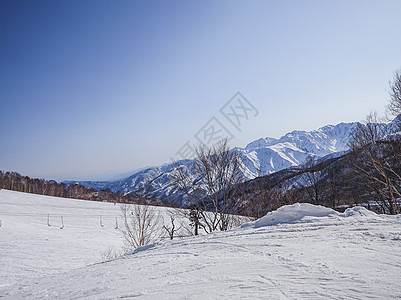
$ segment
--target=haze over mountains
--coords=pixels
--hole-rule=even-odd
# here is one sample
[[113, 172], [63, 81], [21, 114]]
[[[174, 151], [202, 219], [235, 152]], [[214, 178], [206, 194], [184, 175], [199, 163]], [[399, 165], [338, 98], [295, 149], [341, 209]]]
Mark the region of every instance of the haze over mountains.
[[[359, 123], [356, 122], [352, 123], [342, 123], [335, 125], [328, 125], [312, 131], [293, 131], [285, 135], [278, 139], [268, 137], [259, 139], [250, 143], [244, 148], [234, 148], [233, 151], [238, 151], [241, 153], [243, 164], [242, 168], [245, 179], [252, 179], [256, 177], [267, 175], [285, 169], [298, 166], [304, 163], [307, 157], [311, 156], [322, 157], [335, 153], [346, 151], [348, 143], [351, 137], [352, 133]], [[182, 165], [192, 173], [193, 165], [193, 160], [188, 159], [179, 161], [176, 164], [172, 163], [167, 163], [161, 166], [147, 168], [139, 171], [124, 179], [113, 181], [66, 181], [65, 183], [72, 184], [77, 182], [89, 188], [100, 189], [110, 188], [113, 192], [120, 191], [127, 193], [144, 189], [145, 185], [151, 183], [153, 195], [161, 199], [172, 202], [177, 195], [176, 190], [172, 187], [169, 175], [177, 165]]]

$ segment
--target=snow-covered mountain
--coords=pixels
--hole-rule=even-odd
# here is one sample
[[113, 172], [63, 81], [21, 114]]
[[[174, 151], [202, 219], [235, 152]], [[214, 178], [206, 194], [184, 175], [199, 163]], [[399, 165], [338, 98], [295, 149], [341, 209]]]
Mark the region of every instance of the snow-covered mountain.
[[[310, 156], [323, 157], [330, 154], [347, 150], [347, 145], [350, 139], [352, 133], [359, 123], [341, 123], [337, 125], [328, 125], [313, 131], [293, 131], [285, 135], [278, 139], [268, 137], [257, 140], [250, 143], [244, 148], [235, 148], [232, 150], [240, 152], [243, 159], [243, 172], [246, 179], [252, 179], [256, 177], [267, 175], [288, 168], [297, 166], [305, 162], [306, 158]], [[177, 192], [172, 187], [169, 175], [177, 165], [172, 163], [168, 163], [161, 166], [144, 169], [122, 180], [114, 181], [79, 181], [80, 184], [97, 189], [108, 188], [115, 192], [120, 190], [126, 193], [134, 191], [143, 190], [148, 183], [151, 183], [152, 191], [156, 197], [169, 201], [176, 201]], [[193, 169], [193, 160], [183, 160], [176, 163], [182, 165], [190, 171]], [[74, 183], [72, 180], [66, 183]]]
[[237, 149], [243, 154], [244, 160], [244, 165], [248, 171], [245, 174], [247, 178], [252, 179], [258, 175], [261, 176], [266, 175], [291, 167], [297, 166], [305, 162], [306, 158], [309, 156], [323, 157], [330, 154], [347, 150], [347, 146], [351, 136], [358, 123], [341, 123], [337, 125], [328, 125], [313, 131], [293, 131], [285, 135], [278, 139], [270, 138], [263, 138], [250, 143], [243, 149]]

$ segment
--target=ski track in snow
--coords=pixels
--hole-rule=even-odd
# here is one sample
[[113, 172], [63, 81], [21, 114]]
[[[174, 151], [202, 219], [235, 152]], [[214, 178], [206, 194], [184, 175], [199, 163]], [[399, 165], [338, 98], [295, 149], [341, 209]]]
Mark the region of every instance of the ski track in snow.
[[[320, 211], [309, 210], [307, 206], [300, 205], [302, 211], [298, 220], [291, 215], [291, 223], [268, 224], [274, 215], [284, 222], [286, 214], [298, 207], [286, 207], [258, 222], [226, 232], [218, 232], [204, 236], [168, 240], [143, 248], [112, 261], [101, 263], [99, 255], [94, 255], [93, 250], [115, 245], [122, 242], [116, 231], [89, 225], [87, 229], [75, 227], [75, 233], [64, 230], [48, 228], [43, 220], [36, 227], [22, 218], [15, 218], [10, 229], [8, 218], [0, 216], [4, 221], [0, 231], [1, 268], [0, 273], [0, 297], [7, 299], [163, 299], [383, 299], [401, 298], [401, 288], [399, 281], [401, 270], [401, 217], [372, 215], [362, 210], [354, 209], [347, 214], [331, 214], [321, 217], [313, 216]], [[97, 212], [110, 209], [110, 204], [61, 199], [0, 190], [1, 213], [10, 211], [12, 206], [9, 199], [23, 211], [47, 211], [51, 205], [61, 213], [67, 204], [70, 213], [90, 207]], [[39, 203], [31, 208], [32, 198]], [[50, 242], [57, 237], [57, 243]]]

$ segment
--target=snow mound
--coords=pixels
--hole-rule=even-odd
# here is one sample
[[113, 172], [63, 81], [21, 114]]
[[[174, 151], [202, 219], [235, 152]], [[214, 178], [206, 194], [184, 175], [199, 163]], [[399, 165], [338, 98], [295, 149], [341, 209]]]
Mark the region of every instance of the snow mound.
[[344, 216], [347, 217], [373, 217], [377, 216], [377, 214], [371, 211], [370, 211], [364, 207], [358, 206], [355, 207], [346, 209], [344, 213]]
[[249, 227], [256, 228], [286, 223], [293, 223], [301, 221], [306, 217], [327, 217], [333, 215], [338, 215], [338, 213], [332, 209], [321, 206], [318, 206], [306, 203], [296, 203], [292, 205], [288, 205], [281, 207], [275, 211], [270, 212], [263, 217], [253, 222], [246, 223], [241, 226], [243, 228], [247, 228]]

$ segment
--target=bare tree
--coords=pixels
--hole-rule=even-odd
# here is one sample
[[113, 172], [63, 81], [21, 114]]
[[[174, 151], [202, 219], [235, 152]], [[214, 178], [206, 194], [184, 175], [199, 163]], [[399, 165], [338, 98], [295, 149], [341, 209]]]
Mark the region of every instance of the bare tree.
[[121, 204], [121, 211], [124, 225], [121, 229], [126, 243], [130, 246], [135, 248], [156, 242], [160, 240], [162, 236], [162, 222], [159, 214], [155, 207], [146, 205], [128, 204]]
[[201, 222], [202, 214], [202, 206], [198, 203], [201, 196], [200, 190], [197, 187], [195, 175], [192, 175], [191, 173], [185, 165], [176, 165], [171, 175], [170, 180], [172, 181], [172, 185], [179, 191], [185, 200], [189, 209], [185, 210], [178, 208], [176, 210], [176, 215], [182, 217], [189, 219], [191, 225], [194, 229], [194, 235], [199, 235], [199, 228], [203, 226]]
[[195, 230], [197, 236], [199, 227], [209, 233], [216, 230], [227, 231], [230, 221], [231, 215], [234, 211], [234, 205], [236, 201], [236, 196], [238, 184], [243, 180], [243, 175], [241, 171], [241, 159], [238, 151], [230, 151], [228, 144], [228, 140], [224, 139], [210, 148], [203, 145], [196, 147], [196, 156], [194, 160], [194, 166], [192, 174], [187, 167], [182, 165], [176, 167], [171, 177], [173, 183], [178, 190], [185, 196], [190, 210], [188, 216]]
[[238, 152], [229, 150], [228, 144], [228, 140], [224, 139], [213, 147], [199, 146], [196, 150], [197, 156], [195, 159], [195, 168], [200, 177], [199, 183], [199, 188], [202, 192], [202, 203], [206, 211], [209, 205], [213, 214], [204, 214], [203, 219], [208, 227], [209, 232], [218, 229], [227, 231], [230, 215], [233, 211], [232, 209], [235, 202], [235, 197], [237, 186], [243, 179], [243, 175], [240, 168], [241, 160]]
[[101, 261], [103, 262], [107, 262], [117, 258], [123, 255], [124, 254], [126, 249], [122, 248], [112, 247], [110, 247], [105, 250], [106, 251], [101, 252]]
[[394, 115], [398, 116], [401, 112], [401, 69], [394, 72], [393, 81], [389, 83], [390, 87], [390, 102], [388, 106], [389, 111]]
[[181, 226], [178, 226], [177, 228], [176, 219], [176, 218], [174, 214], [173, 213], [169, 213], [170, 223], [170, 225], [166, 226], [167, 225], [163, 225], [163, 229], [165, 229], [166, 230], [168, 234], [170, 239], [173, 240], [174, 236], [174, 234], [180, 230]]
[[400, 169], [401, 155], [400, 136], [392, 132], [393, 128], [380, 122], [380, 119], [376, 113], [370, 113], [366, 120], [366, 124], [359, 125], [353, 134], [350, 144], [350, 148], [353, 154], [350, 158], [351, 165], [354, 169], [361, 177], [361, 184], [364, 184], [365, 190], [369, 190], [378, 197], [374, 198], [378, 204], [391, 214], [396, 214], [401, 213], [396, 199], [401, 197], [401, 176]]
[[310, 155], [302, 166], [305, 172], [301, 176], [303, 189], [304, 189], [309, 197], [311, 203], [317, 205], [321, 205], [321, 180], [322, 172], [317, 167], [317, 159]]
[[290, 180], [276, 184], [271, 188], [258, 187], [256, 191], [252, 194], [251, 198], [247, 193], [244, 197], [248, 198], [246, 202], [246, 210], [249, 216], [256, 219], [261, 218], [269, 212], [275, 210], [284, 205], [290, 205], [296, 202], [304, 202], [303, 193], [299, 187], [294, 184], [295, 183]]

